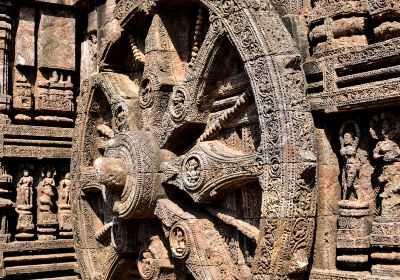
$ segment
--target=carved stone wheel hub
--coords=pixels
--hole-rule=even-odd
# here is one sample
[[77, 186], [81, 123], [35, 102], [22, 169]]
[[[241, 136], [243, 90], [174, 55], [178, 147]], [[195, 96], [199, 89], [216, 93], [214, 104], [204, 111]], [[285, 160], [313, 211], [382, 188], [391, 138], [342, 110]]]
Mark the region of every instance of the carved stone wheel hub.
[[72, 165], [74, 184], [75, 241], [83, 279], [252, 279], [301, 279], [308, 268], [315, 222], [315, 152], [312, 121], [304, 91], [304, 75], [300, 66], [300, 56], [281, 20], [272, 6], [237, 0], [189, 1], [137, 1], [120, 0], [115, 9], [114, 33], [106, 38], [101, 59], [104, 68], [115, 70], [100, 73], [84, 83], [80, 99]]
[[132, 131], [125, 133], [120, 133], [110, 140], [103, 157], [97, 158], [94, 164], [99, 182], [105, 186], [104, 194], [105, 200], [119, 218], [125, 219], [144, 218], [152, 217], [158, 196], [162, 195], [162, 190], [159, 178], [160, 162], [160, 151], [154, 139], [150, 133], [141, 131]]

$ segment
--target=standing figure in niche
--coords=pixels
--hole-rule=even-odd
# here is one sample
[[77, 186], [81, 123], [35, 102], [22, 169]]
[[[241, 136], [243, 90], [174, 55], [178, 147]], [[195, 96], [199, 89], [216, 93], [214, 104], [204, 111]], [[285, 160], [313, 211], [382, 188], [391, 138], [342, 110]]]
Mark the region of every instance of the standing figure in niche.
[[55, 172], [49, 169], [46, 171], [47, 172], [42, 174], [43, 178], [38, 187], [38, 207], [40, 212], [51, 212], [51, 208], [53, 207], [53, 203], [52, 200], [54, 196], [53, 188], [55, 187], [55, 179], [54, 181]]
[[66, 173], [66, 174], [63, 180], [60, 181], [58, 189], [58, 193], [59, 199], [58, 204], [61, 205], [69, 205], [70, 203], [70, 195], [71, 187], [72, 183], [70, 177], [70, 173]]
[[382, 170], [378, 180], [378, 181], [385, 186], [383, 192], [379, 195], [382, 200], [382, 214], [389, 216], [398, 215], [398, 210], [400, 207], [399, 198], [400, 188], [399, 179], [398, 181], [400, 166], [400, 118], [394, 114], [388, 113], [382, 113], [382, 114], [374, 116], [371, 122], [371, 127], [370, 132], [372, 137], [378, 141], [374, 150], [373, 151], [373, 158], [381, 162]]
[[29, 206], [31, 205], [32, 193], [33, 177], [29, 175], [29, 171], [27, 169], [23, 169], [23, 175], [17, 184], [17, 199], [16, 203], [18, 209], [18, 206]]
[[348, 121], [343, 124], [340, 130], [340, 140], [341, 146], [340, 153], [343, 159], [342, 179], [343, 197], [342, 195], [343, 200], [360, 199], [360, 191], [357, 184], [354, 183], [359, 174], [361, 163], [357, 155], [357, 151], [359, 144], [361, 134], [358, 124], [353, 121]]

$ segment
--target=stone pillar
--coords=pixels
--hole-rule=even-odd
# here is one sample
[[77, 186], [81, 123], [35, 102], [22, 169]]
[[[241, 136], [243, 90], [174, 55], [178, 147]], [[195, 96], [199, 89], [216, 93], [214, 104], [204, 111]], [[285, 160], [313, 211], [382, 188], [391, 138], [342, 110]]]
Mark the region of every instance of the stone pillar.
[[374, 0], [367, 0], [367, 4], [369, 13], [371, 17], [374, 21], [374, 30], [375, 39], [379, 41], [383, 41], [398, 37], [400, 37], [400, 2], [397, 0], [388, 0], [384, 1]]
[[8, 175], [0, 161], [0, 243], [5, 243], [10, 241], [10, 234], [8, 228], [8, 222], [10, 211], [15, 205], [9, 198], [9, 193], [11, 192], [9, 189], [10, 185], [12, 182], [12, 176]]
[[10, 15], [12, 7], [11, 1], [0, 0], [0, 113], [5, 113], [9, 110], [10, 106], [11, 98], [9, 94], [10, 70], [10, 64], [9, 57], [10, 53], [11, 33], [11, 27], [12, 29], [11, 20], [11, 15]]
[[[314, 8], [309, 13], [307, 18], [310, 29], [309, 37], [312, 44], [314, 54], [321, 53], [338, 49], [351, 49], [357, 47], [369, 45], [368, 44], [366, 33], [366, 17], [367, 19], [366, 5], [364, 0], [344, 1], [317, 0]], [[348, 14], [353, 14], [356, 16], [348, 17]]]
[[337, 203], [340, 199], [340, 186], [337, 179], [340, 173], [340, 167], [336, 156], [330, 144], [334, 136], [329, 133], [327, 128], [323, 129], [316, 129], [316, 138], [318, 153], [318, 162], [319, 164], [317, 172], [318, 184], [318, 198], [317, 221], [318, 226], [317, 229], [315, 245], [315, 254], [320, 256], [314, 260], [314, 268], [319, 269], [336, 269], [336, 225], [338, 218], [338, 210]]
[[98, 22], [97, 10], [93, 8], [88, 14], [88, 24], [86, 32], [85, 37], [81, 44], [81, 49], [80, 72], [80, 78], [81, 86], [84, 81], [88, 79], [94, 74], [98, 72], [97, 67], [97, 47], [98, 43], [97, 36], [97, 20]]
[[101, 53], [101, 50], [105, 47], [103, 43], [105, 42], [104, 38], [105, 38], [111, 34], [115, 31], [116, 23], [118, 22], [114, 21], [113, 22], [114, 16], [114, 9], [116, 5], [117, 0], [105, 0], [103, 4], [98, 6], [96, 18], [97, 18], [97, 41], [98, 53]]
[[368, 269], [367, 265], [369, 260], [368, 251], [370, 247], [370, 237], [369, 237], [371, 225], [369, 214], [369, 203], [365, 201], [359, 201], [343, 200], [339, 202], [339, 210], [340, 216], [338, 220], [338, 227], [337, 244], [338, 254], [337, 259], [338, 265], [345, 270], [355, 270], [360, 271]]
[[14, 80], [13, 97], [13, 108], [17, 114], [13, 119], [17, 122], [26, 122], [30, 121], [33, 107], [33, 101], [35, 73], [36, 69], [35, 52], [36, 44], [35, 31], [36, 25], [35, 21], [36, 15], [36, 10], [31, 7], [20, 7], [19, 13], [18, 26], [16, 31], [15, 42]]

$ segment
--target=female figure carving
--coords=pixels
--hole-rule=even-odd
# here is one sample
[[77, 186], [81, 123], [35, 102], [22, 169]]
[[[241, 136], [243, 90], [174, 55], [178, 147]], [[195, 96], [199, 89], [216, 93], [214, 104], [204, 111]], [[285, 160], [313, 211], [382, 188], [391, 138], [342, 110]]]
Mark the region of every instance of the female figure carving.
[[58, 193], [59, 199], [58, 204], [63, 205], [69, 205], [70, 203], [70, 196], [71, 184], [70, 173], [66, 173], [66, 174], [63, 180], [60, 181], [58, 189]]
[[353, 121], [346, 121], [342, 126], [340, 130], [340, 140], [341, 146], [340, 153], [343, 159], [342, 180], [342, 186], [343, 190], [342, 197], [345, 200], [356, 199], [360, 199], [360, 192], [357, 184], [354, 183], [359, 174], [361, 163], [357, 155], [357, 151], [359, 144], [361, 134], [360, 129], [357, 123]]
[[51, 212], [51, 207], [52, 209], [53, 205], [52, 199], [54, 196], [53, 188], [55, 187], [55, 179], [54, 181], [55, 172], [50, 170], [47, 170], [46, 174], [43, 178], [38, 187], [38, 207], [40, 212]]
[[32, 193], [33, 177], [29, 175], [29, 171], [25, 168], [23, 171], [23, 176], [22, 176], [17, 184], [17, 198], [16, 205], [17, 203], [17, 208], [20, 206], [30, 206], [31, 204], [32, 197]]

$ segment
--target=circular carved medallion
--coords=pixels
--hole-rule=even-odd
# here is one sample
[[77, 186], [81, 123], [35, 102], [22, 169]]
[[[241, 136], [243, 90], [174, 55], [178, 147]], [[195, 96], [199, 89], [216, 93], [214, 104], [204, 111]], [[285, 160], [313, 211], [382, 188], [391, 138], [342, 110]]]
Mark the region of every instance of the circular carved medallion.
[[204, 165], [203, 161], [200, 156], [195, 154], [191, 154], [183, 161], [182, 168], [182, 175], [184, 184], [186, 188], [190, 190], [194, 190], [196, 189], [201, 185], [203, 177], [202, 169]]
[[186, 90], [182, 87], [175, 87], [172, 94], [170, 101], [170, 112], [171, 116], [174, 121], [180, 121], [185, 117], [186, 113], [186, 108], [185, 108], [187, 101], [188, 96]]
[[152, 106], [154, 99], [154, 82], [150, 77], [148, 78], [144, 78], [142, 82], [141, 83], [141, 87], [139, 93], [140, 102], [140, 106], [143, 108], [148, 108]]
[[188, 232], [189, 232], [186, 228], [182, 223], [177, 223], [171, 228], [169, 237], [169, 241], [172, 254], [175, 258], [179, 259], [183, 259], [188, 255], [190, 247], [188, 237]]

